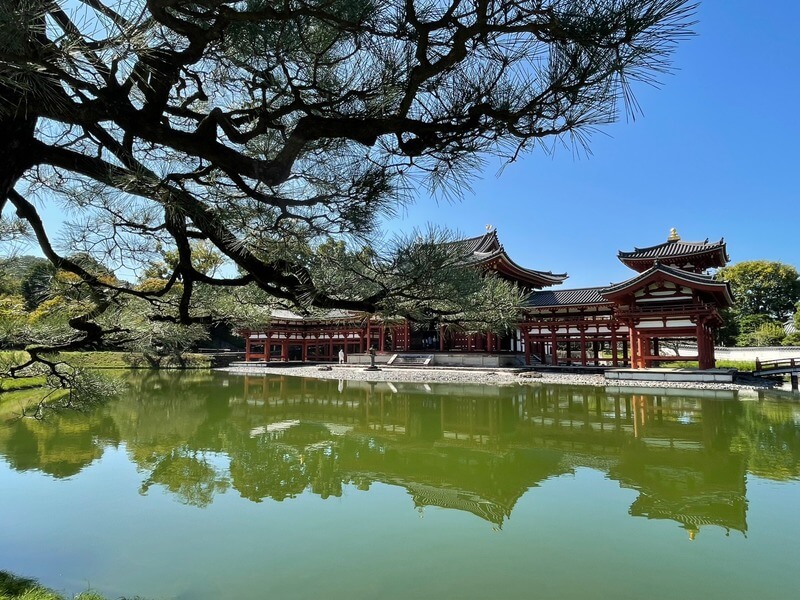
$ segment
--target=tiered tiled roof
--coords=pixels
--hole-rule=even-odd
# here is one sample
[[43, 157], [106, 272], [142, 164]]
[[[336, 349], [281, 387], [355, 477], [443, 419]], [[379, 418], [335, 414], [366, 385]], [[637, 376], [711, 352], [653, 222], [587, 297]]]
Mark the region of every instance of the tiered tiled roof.
[[482, 267], [493, 271], [499, 275], [517, 282], [524, 287], [537, 289], [561, 283], [568, 277], [566, 273], [559, 274], [548, 271], [542, 271], [523, 268], [510, 258], [499, 241], [496, 228], [481, 236], [460, 240], [453, 242], [463, 253], [467, 263]]
[[682, 241], [673, 228], [668, 241], [651, 247], [637, 248], [629, 252], [619, 251], [618, 257], [626, 266], [641, 272], [650, 268], [656, 261], [696, 272], [701, 272], [711, 268], [719, 268], [725, 266], [729, 260], [724, 239], [717, 242], [710, 242], [706, 240], [702, 242], [694, 242]]
[[547, 290], [537, 291], [530, 294], [525, 303], [525, 307], [536, 307], [587, 306], [592, 305], [609, 304], [609, 301], [602, 297], [600, 293], [601, 287], [594, 287], [590, 288], [565, 289], [561, 290]]
[[658, 262], [644, 272], [625, 281], [604, 287], [599, 287], [536, 291], [530, 294], [525, 303], [526, 308], [574, 307], [609, 305], [613, 303], [612, 298], [630, 290], [635, 290], [644, 285], [645, 281], [655, 276], [685, 284], [690, 287], [704, 290], [716, 297], [718, 302], [722, 306], [729, 306], [733, 301], [729, 284], [715, 280], [713, 276], [700, 273], [695, 273]]
[[705, 290], [717, 297], [720, 307], [729, 306], [734, 302], [728, 282], [716, 281], [713, 276], [688, 271], [656, 262], [651, 268], [630, 279], [604, 288], [598, 291], [602, 296], [610, 299], [628, 291], [637, 289], [643, 285], [645, 281], [655, 276], [678, 283], [684, 283], [693, 288]]

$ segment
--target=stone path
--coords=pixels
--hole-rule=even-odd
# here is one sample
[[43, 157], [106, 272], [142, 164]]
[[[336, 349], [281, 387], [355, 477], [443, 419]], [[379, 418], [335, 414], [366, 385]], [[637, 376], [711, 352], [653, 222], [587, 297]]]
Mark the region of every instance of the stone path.
[[396, 368], [384, 366], [375, 371], [368, 371], [362, 366], [333, 365], [326, 367], [315, 365], [279, 366], [267, 366], [256, 365], [245, 367], [230, 367], [222, 370], [233, 373], [250, 374], [289, 375], [293, 376], [356, 381], [423, 382], [464, 383], [507, 385], [540, 383], [549, 384], [602, 386], [649, 387], [689, 389], [730, 390], [749, 390], [770, 388], [770, 385], [718, 383], [647, 381], [625, 381], [618, 384], [607, 381], [601, 374], [579, 374], [518, 371], [499, 369], [475, 370], [429, 367], [422, 369]]

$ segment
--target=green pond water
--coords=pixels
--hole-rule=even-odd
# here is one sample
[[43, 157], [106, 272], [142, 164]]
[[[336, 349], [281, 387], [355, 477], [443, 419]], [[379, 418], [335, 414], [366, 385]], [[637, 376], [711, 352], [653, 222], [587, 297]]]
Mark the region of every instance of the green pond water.
[[786, 599], [800, 597], [800, 406], [787, 395], [739, 398], [732, 392], [661, 391], [532, 385], [503, 387], [340, 382], [283, 377], [248, 377], [217, 373], [129, 375], [126, 395], [86, 414], [51, 415], [44, 423], [29, 419], [0, 422], [0, 567], [69, 594], [92, 588], [111, 598], [138, 596], [153, 599], [271, 598], [378, 599], [443, 598]]

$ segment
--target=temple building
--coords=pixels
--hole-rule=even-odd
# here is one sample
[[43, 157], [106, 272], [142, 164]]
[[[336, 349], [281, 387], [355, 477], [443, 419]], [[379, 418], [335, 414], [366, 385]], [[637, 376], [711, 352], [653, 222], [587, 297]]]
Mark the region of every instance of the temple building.
[[463, 249], [465, 263], [517, 284], [529, 294], [521, 307], [518, 328], [501, 334], [490, 332], [457, 332], [432, 324], [419, 324], [401, 320], [391, 322], [360, 313], [336, 311], [311, 319], [286, 311], [276, 311], [268, 328], [261, 330], [244, 330], [247, 361], [337, 361], [340, 349], [345, 355], [362, 354], [373, 348], [390, 361], [409, 353], [425, 353], [438, 364], [472, 364], [447, 361], [447, 356], [480, 354], [498, 356], [497, 366], [514, 364], [583, 365], [646, 368], [675, 359], [675, 354], [662, 351], [671, 345], [697, 345], [695, 356], [681, 355], [681, 361], [696, 361], [700, 369], [714, 368], [714, 333], [724, 323], [719, 312], [733, 303], [729, 284], [715, 280], [707, 271], [725, 266], [729, 260], [724, 242], [686, 242], [672, 229], [666, 243], [617, 253], [620, 261], [637, 273], [628, 280], [605, 287], [546, 289], [562, 283], [568, 275], [524, 268], [513, 261], [500, 242], [496, 230], [490, 229], [485, 235], [453, 242]]

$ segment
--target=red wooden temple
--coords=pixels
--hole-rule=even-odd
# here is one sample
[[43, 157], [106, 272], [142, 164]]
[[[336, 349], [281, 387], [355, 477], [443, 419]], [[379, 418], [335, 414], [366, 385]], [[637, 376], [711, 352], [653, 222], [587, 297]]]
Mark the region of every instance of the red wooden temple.
[[666, 243], [617, 254], [620, 261], [639, 273], [624, 282], [604, 287], [543, 290], [566, 280], [566, 275], [523, 268], [510, 259], [495, 232], [459, 241], [469, 264], [515, 282], [530, 292], [520, 311], [519, 328], [500, 334], [489, 332], [453, 332], [433, 324], [412, 324], [405, 320], [386, 321], [361, 313], [334, 311], [311, 320], [286, 311], [275, 311], [268, 329], [241, 331], [246, 341], [246, 361], [337, 361], [340, 349], [345, 355], [365, 352], [371, 347], [382, 353], [424, 352], [429, 353], [508, 353], [522, 355], [526, 364], [627, 366], [643, 369], [676, 358], [661, 351], [672, 344], [698, 348], [695, 356], [681, 356], [681, 360], [696, 361], [702, 370], [715, 367], [713, 335], [723, 322], [719, 311], [733, 304], [729, 285], [706, 274], [707, 269], [723, 267], [729, 260], [724, 242], [683, 242], [673, 228]]

